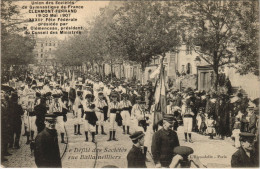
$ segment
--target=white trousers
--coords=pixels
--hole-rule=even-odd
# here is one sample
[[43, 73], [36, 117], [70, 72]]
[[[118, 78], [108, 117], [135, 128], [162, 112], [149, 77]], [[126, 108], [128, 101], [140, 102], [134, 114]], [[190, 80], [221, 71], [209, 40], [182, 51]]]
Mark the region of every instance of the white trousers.
[[104, 125], [104, 114], [101, 112], [97, 111], [95, 112], [98, 119], [97, 123], [95, 124], [102, 126]]
[[122, 120], [122, 124], [125, 126], [130, 126], [130, 119], [131, 121], [130, 117], [131, 119], [129, 111], [123, 111], [121, 112]]
[[84, 120], [84, 126], [85, 132], [89, 132], [87, 131], [91, 132], [95, 132], [95, 126], [94, 126], [90, 124], [89, 124], [88, 120]]
[[116, 131], [117, 124], [115, 120], [116, 118], [116, 113], [110, 113], [109, 120], [110, 120], [109, 123], [109, 130], [112, 131]]
[[58, 128], [60, 132], [61, 133], [65, 133], [65, 125], [63, 120], [63, 116], [58, 116], [57, 118], [57, 122]]
[[183, 118], [184, 132], [187, 133], [191, 133], [192, 131], [192, 124], [193, 120], [192, 122], [193, 118], [191, 117], [185, 117]]
[[[30, 129], [30, 131], [37, 131], [36, 122], [36, 116], [29, 116], [29, 126], [28, 126]], [[29, 132], [29, 129], [28, 130]]]
[[75, 112], [76, 118], [74, 120], [74, 125], [79, 125], [83, 124], [82, 117], [81, 119], [82, 110], [83, 109], [79, 108], [74, 110]]
[[[23, 117], [23, 123], [25, 127], [28, 127], [29, 125], [29, 116], [27, 115], [27, 111], [26, 109]], [[27, 130], [28, 130], [28, 129], [27, 128]]]

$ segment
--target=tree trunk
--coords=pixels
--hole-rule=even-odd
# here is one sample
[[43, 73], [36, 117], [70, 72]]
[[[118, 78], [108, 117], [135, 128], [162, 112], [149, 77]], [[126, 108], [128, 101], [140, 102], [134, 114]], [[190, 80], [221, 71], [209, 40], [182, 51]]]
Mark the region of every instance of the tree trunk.
[[119, 79], [121, 79], [121, 64], [119, 64], [119, 70], [120, 68], [119, 72], [120, 70], [119, 75]]
[[102, 67], [102, 72], [104, 78], [105, 76], [105, 64], [103, 62]]
[[218, 66], [214, 66], [214, 69], [213, 67], [215, 76], [214, 81], [214, 89], [216, 92], [218, 87], [219, 81], [219, 77]]
[[111, 73], [111, 82], [112, 80], [112, 76], [113, 78], [112, 73], [113, 75], [113, 71], [112, 60], [111, 62], [111, 70], [110, 75]]

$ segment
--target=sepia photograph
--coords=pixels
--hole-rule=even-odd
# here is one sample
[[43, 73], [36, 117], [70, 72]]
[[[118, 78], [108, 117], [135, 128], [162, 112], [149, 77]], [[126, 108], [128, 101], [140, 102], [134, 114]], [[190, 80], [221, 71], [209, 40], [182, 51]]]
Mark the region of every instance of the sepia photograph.
[[259, 34], [259, 0], [171, 0], [167, 1], [149, 0], [94, 1], [90, 0], [1, 0], [1, 151], [1, 168], [259, 168], [259, 102], [260, 88], [259, 65]]

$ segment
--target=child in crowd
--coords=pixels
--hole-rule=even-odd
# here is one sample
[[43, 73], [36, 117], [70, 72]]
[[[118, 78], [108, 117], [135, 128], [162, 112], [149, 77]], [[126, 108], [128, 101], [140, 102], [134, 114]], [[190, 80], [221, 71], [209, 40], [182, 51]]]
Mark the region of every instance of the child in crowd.
[[232, 146], [236, 146], [234, 147], [239, 148], [240, 147], [239, 134], [241, 131], [240, 130], [241, 126], [240, 119], [238, 118], [236, 118], [232, 133], [232, 137], [231, 135], [232, 140], [234, 140], [234, 145]]
[[206, 128], [207, 130], [206, 121], [206, 116], [204, 112], [204, 108], [201, 107], [200, 109], [201, 123], [200, 128], [199, 129], [201, 134], [205, 134]]
[[202, 113], [201, 108], [200, 108], [198, 113], [196, 117], [197, 126], [198, 126], [199, 133], [201, 133], [201, 129], [200, 131], [202, 120], [201, 115]]
[[208, 117], [210, 118], [207, 120], [207, 132], [210, 136], [210, 139], [213, 139], [213, 137], [216, 133], [215, 127], [216, 123], [216, 121], [214, 120], [212, 115]]

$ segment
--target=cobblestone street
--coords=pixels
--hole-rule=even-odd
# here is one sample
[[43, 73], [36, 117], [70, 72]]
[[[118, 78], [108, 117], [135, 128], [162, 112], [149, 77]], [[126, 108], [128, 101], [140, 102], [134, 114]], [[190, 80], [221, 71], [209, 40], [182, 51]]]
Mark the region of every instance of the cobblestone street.
[[[62, 159], [62, 166], [68, 168], [94, 168], [92, 167], [99, 168], [109, 165], [112, 165], [123, 168], [127, 166], [127, 161], [126, 157], [128, 153], [132, 146], [132, 143], [128, 135], [122, 135], [122, 128], [118, 128], [116, 135], [119, 141], [107, 141], [109, 135], [103, 135], [100, 134], [96, 135], [96, 144], [91, 142], [91, 137], [89, 133], [89, 142], [85, 142], [84, 130], [81, 126], [81, 131], [82, 135], [74, 135], [73, 122], [72, 114], [68, 114], [68, 120], [66, 124], [66, 128], [68, 136], [68, 140], [67, 149], [65, 144], [60, 144], [60, 151], [61, 155], [66, 151]], [[184, 141], [183, 127], [181, 126], [177, 131], [179, 139], [181, 145], [186, 146], [191, 146], [194, 150], [194, 155], [198, 155], [202, 163], [208, 167], [219, 167], [217, 168], [226, 167], [230, 167], [231, 155], [237, 150], [232, 145], [232, 141], [228, 139], [224, 140], [216, 139], [211, 140], [206, 136], [200, 135], [196, 133], [192, 135], [194, 143], [188, 143]], [[25, 145], [26, 137], [21, 137], [21, 148], [17, 150], [12, 148], [10, 151], [13, 155], [8, 157], [8, 161], [3, 163], [2, 165], [9, 168], [18, 167], [36, 167], [34, 160], [34, 156], [31, 155], [29, 145]], [[150, 153], [149, 151], [147, 154], [147, 166], [150, 167], [154, 167], [154, 165]], [[108, 124], [106, 121], [105, 126], [105, 132], [108, 134]], [[95, 160], [97, 155], [98, 159]]]

